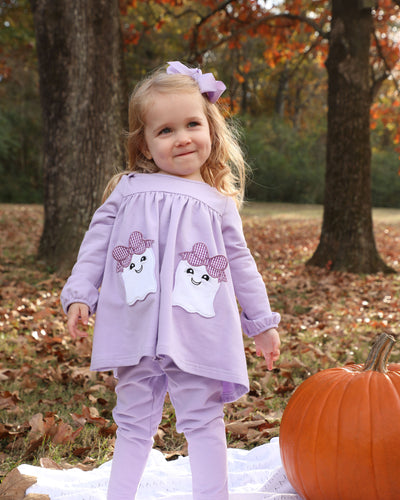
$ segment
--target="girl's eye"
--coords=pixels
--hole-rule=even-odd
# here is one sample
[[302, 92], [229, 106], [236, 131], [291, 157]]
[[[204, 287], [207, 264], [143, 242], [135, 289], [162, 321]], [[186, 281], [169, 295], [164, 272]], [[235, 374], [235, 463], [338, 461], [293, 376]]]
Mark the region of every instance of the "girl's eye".
[[172, 129], [168, 127], [166, 127], [162, 129], [159, 133], [159, 135], [163, 135], [166, 134], [171, 133]]
[[188, 268], [186, 271], [186, 273], [190, 274], [194, 274], [194, 270], [192, 268]]
[[142, 262], [146, 261], [147, 260], [146, 256], [142, 256], [140, 260]]
[[197, 122], [193, 121], [189, 123], [188, 126], [190, 128], [192, 128], [201, 125]]
[[203, 276], [202, 274], [202, 279], [206, 281], [209, 281], [210, 277], [209, 275], [205, 274]]

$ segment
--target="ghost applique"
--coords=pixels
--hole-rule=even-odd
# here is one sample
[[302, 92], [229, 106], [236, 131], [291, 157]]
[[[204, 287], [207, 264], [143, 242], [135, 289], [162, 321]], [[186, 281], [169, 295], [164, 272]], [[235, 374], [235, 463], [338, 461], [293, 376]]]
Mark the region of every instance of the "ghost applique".
[[191, 313], [197, 313], [205, 317], [215, 317], [214, 300], [222, 281], [227, 281], [225, 270], [229, 264], [225, 256], [219, 255], [210, 258], [207, 246], [203, 243], [199, 242], [193, 246], [192, 251], [180, 253], [181, 260], [178, 265], [175, 274], [175, 282], [172, 297], [172, 305], [179, 306]]
[[128, 246], [119, 246], [115, 247], [112, 253], [113, 258], [117, 261], [116, 271], [121, 274], [122, 279], [125, 290], [126, 301], [128, 305], [133, 305], [136, 301], [145, 299], [148, 294], [153, 293], [157, 291], [157, 283], [155, 273], [155, 257], [153, 249], [151, 248], [153, 241], [144, 239], [142, 233], [138, 231], [134, 231], [129, 238]]

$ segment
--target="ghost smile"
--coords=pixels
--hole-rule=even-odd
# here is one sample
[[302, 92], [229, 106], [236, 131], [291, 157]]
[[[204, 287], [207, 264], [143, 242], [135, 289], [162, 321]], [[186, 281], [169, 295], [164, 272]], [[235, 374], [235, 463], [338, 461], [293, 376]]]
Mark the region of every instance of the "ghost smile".
[[192, 284], [196, 285], [194, 286], [198, 286], [202, 283], [200, 282], [195, 281], [192, 277], [191, 280]]
[[135, 272], [138, 273], [142, 272], [143, 268], [143, 265], [141, 265], [140, 269], [135, 269]]

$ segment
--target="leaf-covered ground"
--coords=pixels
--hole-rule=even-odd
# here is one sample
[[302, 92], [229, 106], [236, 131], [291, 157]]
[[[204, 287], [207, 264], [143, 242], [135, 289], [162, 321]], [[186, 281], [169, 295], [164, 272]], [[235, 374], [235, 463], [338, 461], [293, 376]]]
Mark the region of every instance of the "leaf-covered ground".
[[[115, 402], [113, 373], [96, 374], [89, 371], [90, 339], [72, 342], [67, 334], [64, 316], [60, 306], [59, 295], [65, 279], [49, 272], [37, 254], [38, 241], [42, 230], [43, 208], [35, 205], [0, 205], [0, 478], [20, 463], [41, 464], [48, 467], [80, 467], [87, 470], [111, 458], [115, 436], [112, 411]], [[320, 208], [312, 207], [299, 207], [265, 204], [246, 207], [243, 217], [246, 237], [267, 285], [273, 309], [281, 313], [282, 356], [274, 370], [267, 373], [263, 359], [256, 357], [252, 340], [245, 339], [251, 389], [249, 393], [236, 402], [226, 406], [226, 427], [229, 446], [250, 448], [264, 443], [279, 433], [280, 418], [292, 391], [307, 377], [319, 370], [352, 362], [364, 362], [372, 339], [381, 331], [397, 334], [400, 317], [400, 276], [396, 274], [363, 276], [306, 267], [305, 262], [312, 254], [318, 242], [321, 220]], [[388, 264], [400, 272], [400, 211], [381, 210], [376, 212], [375, 224], [376, 240], [379, 251]], [[155, 445], [171, 459], [186, 452], [185, 441], [174, 429], [174, 411], [167, 401]], [[394, 348], [391, 359], [400, 362], [399, 347]]]

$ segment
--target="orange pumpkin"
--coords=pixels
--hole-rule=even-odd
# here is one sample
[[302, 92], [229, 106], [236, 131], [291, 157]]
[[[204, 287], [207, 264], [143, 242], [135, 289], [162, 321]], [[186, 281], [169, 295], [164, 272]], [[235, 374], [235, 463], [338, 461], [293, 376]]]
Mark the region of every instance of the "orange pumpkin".
[[312, 376], [301, 384], [291, 397], [282, 417], [279, 440], [282, 463], [290, 483], [303, 498], [309, 500], [400, 500], [400, 365], [385, 365], [395, 340], [392, 336], [381, 334], [375, 343], [364, 365], [352, 365], [324, 370]]

